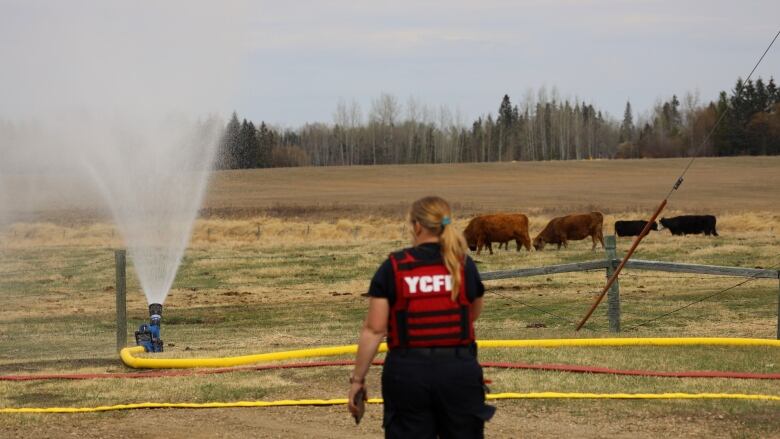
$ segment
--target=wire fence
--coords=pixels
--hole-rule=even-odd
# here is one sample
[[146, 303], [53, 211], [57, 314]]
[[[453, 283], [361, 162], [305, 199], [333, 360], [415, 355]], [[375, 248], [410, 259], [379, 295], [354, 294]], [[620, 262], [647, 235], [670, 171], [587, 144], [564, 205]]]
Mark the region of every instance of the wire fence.
[[[751, 277], [724, 288], [719, 289], [701, 296], [654, 317], [639, 321], [639, 323], [633, 323], [621, 329], [623, 331], [632, 331], [647, 325], [670, 317], [682, 311], [701, 303], [739, 288], [760, 278], [756, 277]], [[544, 308], [545, 305], [535, 304], [523, 299], [507, 294], [499, 292], [494, 289], [489, 289], [490, 294], [495, 295], [504, 299], [511, 301], [529, 309], [541, 315], [545, 315], [551, 317], [560, 322], [573, 325], [578, 323], [572, 319], [555, 312], [550, 311]], [[718, 280], [710, 277], [692, 275], [686, 276], [658, 276], [654, 274], [645, 274], [643, 275], [633, 274], [629, 277], [636, 279], [650, 279], [655, 280], [680, 279], [704, 281]], [[582, 328], [594, 332], [600, 332], [599, 329], [588, 326]], [[652, 290], [639, 292], [645, 295], [651, 295], [658, 292]], [[723, 276], [720, 280], [736, 278], [740, 276]], [[589, 291], [588, 295], [593, 296], [597, 295], [599, 291]], [[555, 304], [560, 306], [563, 302], [559, 300]], [[777, 267], [777, 263], [776, 265], [768, 268]], [[635, 315], [632, 317], [636, 318], [639, 316]], [[623, 273], [623, 277], [628, 273]]]
[[[708, 300], [756, 280], [759, 279], [756, 275], [743, 280], [735, 284], [717, 291], [713, 293], [705, 295], [667, 312], [633, 325], [628, 326], [624, 330], [628, 331], [637, 329], [641, 327], [668, 317], [676, 313], [684, 310], [690, 307]], [[778, 316], [778, 339], [780, 339], [780, 314]], [[773, 269], [779, 267], [780, 263], [775, 263], [767, 269]], [[778, 312], [780, 313], [780, 302], [778, 305]], [[780, 300], [780, 295], [778, 295], [778, 300]]]

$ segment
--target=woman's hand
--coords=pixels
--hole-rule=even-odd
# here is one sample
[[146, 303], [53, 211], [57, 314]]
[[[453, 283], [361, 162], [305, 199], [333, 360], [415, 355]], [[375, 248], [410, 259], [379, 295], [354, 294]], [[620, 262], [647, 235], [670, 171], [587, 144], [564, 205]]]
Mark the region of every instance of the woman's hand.
[[[360, 334], [357, 351], [355, 365], [350, 381], [350, 385], [348, 407], [351, 414], [360, 416], [359, 409], [354, 400], [355, 395], [362, 389], [365, 390], [365, 379], [372, 361], [376, 354], [379, 346], [386, 334], [389, 311], [389, 307], [388, 300], [384, 298], [372, 298], [369, 301], [369, 310]], [[363, 398], [367, 399], [365, 392]]]
[[354, 416], [359, 416], [359, 409], [355, 402], [355, 396], [361, 389], [364, 390], [363, 397], [364, 401], [368, 399], [367, 394], [367, 390], [365, 384], [356, 381], [350, 384], [350, 388], [348, 394], [348, 408], [350, 413]]

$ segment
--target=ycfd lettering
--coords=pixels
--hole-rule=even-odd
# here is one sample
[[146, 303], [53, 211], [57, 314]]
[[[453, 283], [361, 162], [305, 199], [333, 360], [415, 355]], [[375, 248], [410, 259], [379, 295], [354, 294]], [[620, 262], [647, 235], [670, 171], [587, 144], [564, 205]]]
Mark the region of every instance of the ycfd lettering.
[[434, 275], [432, 276], [408, 276], [404, 278], [411, 294], [417, 293], [418, 291], [422, 293], [435, 293], [452, 290], [452, 279], [451, 275]]

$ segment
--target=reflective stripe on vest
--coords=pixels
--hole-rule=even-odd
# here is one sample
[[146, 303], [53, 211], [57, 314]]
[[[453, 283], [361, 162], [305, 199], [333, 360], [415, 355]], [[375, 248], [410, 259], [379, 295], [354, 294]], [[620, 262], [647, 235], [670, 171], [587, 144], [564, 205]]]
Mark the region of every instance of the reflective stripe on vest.
[[440, 259], [428, 261], [415, 259], [409, 252], [403, 251], [390, 255], [394, 271], [396, 290], [396, 299], [390, 311], [387, 341], [390, 348], [403, 347], [427, 347], [468, 345], [474, 341], [474, 333], [470, 315], [470, 306], [465, 293], [465, 270], [461, 269], [461, 283], [457, 299], [453, 301], [451, 297], [452, 279], [446, 267]]

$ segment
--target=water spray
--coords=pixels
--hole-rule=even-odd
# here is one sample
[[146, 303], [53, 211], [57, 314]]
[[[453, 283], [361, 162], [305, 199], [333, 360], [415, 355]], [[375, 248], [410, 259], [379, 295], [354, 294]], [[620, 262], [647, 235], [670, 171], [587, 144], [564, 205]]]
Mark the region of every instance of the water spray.
[[149, 304], [150, 323], [143, 323], [135, 333], [136, 344], [143, 347], [146, 352], [163, 352], [163, 341], [160, 335], [162, 312], [162, 304], [156, 303]]

